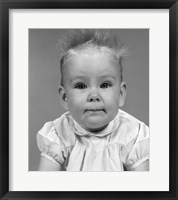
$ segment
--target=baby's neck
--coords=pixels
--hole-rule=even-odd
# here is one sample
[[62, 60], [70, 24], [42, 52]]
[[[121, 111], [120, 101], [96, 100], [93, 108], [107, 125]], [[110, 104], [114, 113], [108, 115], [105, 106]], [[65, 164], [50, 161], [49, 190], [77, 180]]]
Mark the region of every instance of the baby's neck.
[[109, 124], [106, 125], [102, 127], [100, 127], [96, 129], [85, 129], [85, 130], [96, 134], [104, 130], [108, 125]]

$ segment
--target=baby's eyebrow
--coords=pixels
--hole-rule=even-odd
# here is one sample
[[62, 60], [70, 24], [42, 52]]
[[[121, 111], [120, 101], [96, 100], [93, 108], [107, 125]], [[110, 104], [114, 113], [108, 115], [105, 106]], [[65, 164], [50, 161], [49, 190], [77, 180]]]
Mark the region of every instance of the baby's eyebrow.
[[116, 79], [116, 77], [112, 75], [102, 75], [99, 77], [105, 79], [109, 78]]
[[87, 80], [87, 76], [79, 75], [80, 76], [76, 76], [72, 78], [71, 77], [70, 83], [71, 83], [76, 80]]
[[[89, 77], [88, 77], [85, 75], [78, 75], [76, 76], [71, 78], [70, 82], [69, 80], [70, 84], [74, 84], [72, 83], [78, 81], [88, 82], [89, 81]], [[115, 80], [117, 79], [116, 76], [108, 74], [106, 74], [98, 76], [98, 80], [102, 81], [105, 80], [109, 79], [112, 80], [110, 79]]]

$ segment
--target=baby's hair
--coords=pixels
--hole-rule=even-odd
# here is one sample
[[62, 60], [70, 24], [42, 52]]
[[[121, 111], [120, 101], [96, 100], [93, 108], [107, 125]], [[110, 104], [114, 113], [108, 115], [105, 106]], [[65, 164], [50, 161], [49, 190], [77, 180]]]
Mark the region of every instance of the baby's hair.
[[61, 81], [61, 85], [63, 85], [63, 76], [62, 78], [63, 67], [66, 60], [73, 54], [79, 52], [77, 51], [82, 51], [89, 48], [93, 50], [99, 50], [103, 49], [104, 50], [112, 56], [117, 63], [120, 69], [120, 78], [122, 82], [123, 80], [123, 60], [127, 53], [127, 49], [124, 47], [124, 43], [123, 42], [117, 34], [108, 30], [106, 31], [98, 29], [79, 29], [75, 31], [72, 31], [72, 34], [68, 37], [66, 37], [59, 41], [60, 49], [63, 52], [60, 61]]

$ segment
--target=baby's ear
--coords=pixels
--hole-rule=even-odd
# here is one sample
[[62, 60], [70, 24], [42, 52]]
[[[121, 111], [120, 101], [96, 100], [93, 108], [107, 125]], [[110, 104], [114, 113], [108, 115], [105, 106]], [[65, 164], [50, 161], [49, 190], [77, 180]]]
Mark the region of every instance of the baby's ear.
[[124, 82], [122, 82], [120, 86], [120, 93], [119, 106], [122, 107], [124, 105], [126, 96], [126, 83]]
[[68, 110], [68, 106], [66, 94], [64, 87], [60, 85], [58, 91], [61, 103], [62, 104], [64, 109], [67, 110]]

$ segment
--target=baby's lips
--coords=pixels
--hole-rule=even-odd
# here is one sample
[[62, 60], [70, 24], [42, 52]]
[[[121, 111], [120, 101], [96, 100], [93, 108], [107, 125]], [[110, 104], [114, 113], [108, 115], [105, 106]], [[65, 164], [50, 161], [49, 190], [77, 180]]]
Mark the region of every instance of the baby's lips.
[[95, 108], [87, 108], [85, 111], [85, 112], [90, 111], [101, 111], [105, 112], [105, 109], [101, 108], [97, 108], [93, 107]]

